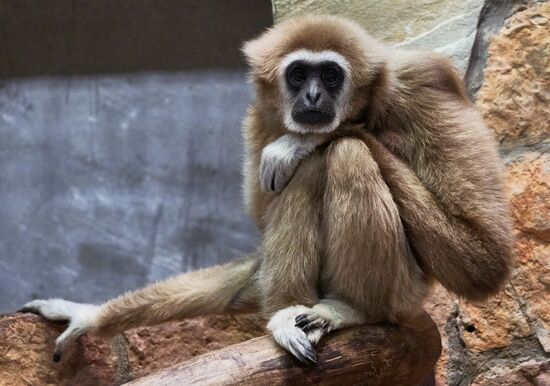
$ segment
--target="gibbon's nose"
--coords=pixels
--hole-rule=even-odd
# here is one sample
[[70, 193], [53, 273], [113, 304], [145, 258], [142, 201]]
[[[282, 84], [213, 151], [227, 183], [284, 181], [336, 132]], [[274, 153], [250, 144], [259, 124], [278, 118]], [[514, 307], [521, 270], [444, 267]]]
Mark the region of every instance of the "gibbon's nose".
[[315, 106], [319, 100], [321, 95], [321, 93], [316, 83], [312, 82], [310, 86], [306, 92], [306, 98], [309, 103], [313, 106]]

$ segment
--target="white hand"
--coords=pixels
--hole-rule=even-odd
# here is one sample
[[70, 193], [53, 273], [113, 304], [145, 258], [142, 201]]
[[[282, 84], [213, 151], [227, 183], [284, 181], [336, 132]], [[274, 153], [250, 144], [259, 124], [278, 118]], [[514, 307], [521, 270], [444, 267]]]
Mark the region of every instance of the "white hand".
[[59, 362], [66, 347], [80, 336], [93, 329], [95, 323], [99, 314], [100, 306], [89, 304], [84, 304], [72, 302], [61, 299], [51, 299], [47, 300], [35, 300], [25, 304], [19, 312], [30, 312], [38, 314], [49, 320], [68, 321], [69, 324], [67, 328], [56, 340], [56, 345], [53, 357], [53, 362]]
[[266, 192], [280, 192], [286, 187], [298, 165], [300, 161], [312, 153], [319, 144], [322, 143], [322, 138], [318, 136], [301, 136], [290, 134], [286, 134], [265, 147], [262, 152], [260, 168], [260, 182], [262, 190]]

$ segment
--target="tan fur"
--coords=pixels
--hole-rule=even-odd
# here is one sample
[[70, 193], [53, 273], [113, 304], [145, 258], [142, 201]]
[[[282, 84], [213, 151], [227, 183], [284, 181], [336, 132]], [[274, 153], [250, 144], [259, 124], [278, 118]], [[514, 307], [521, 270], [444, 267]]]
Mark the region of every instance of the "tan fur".
[[420, 305], [426, 293], [424, 277], [409, 249], [397, 207], [380, 173], [378, 166], [364, 142], [354, 138], [343, 138], [335, 141], [330, 145], [327, 153], [328, 175], [324, 200], [324, 222], [326, 246], [325, 262], [323, 266], [323, 286], [329, 297], [341, 299], [356, 308], [363, 311], [370, 322], [390, 321], [397, 322], [422, 310]]
[[[92, 330], [109, 336], [127, 328], [209, 313], [248, 311], [260, 307], [266, 315], [293, 304], [312, 306], [321, 297], [339, 299], [364, 312], [370, 321], [399, 321], [418, 312], [429, 281], [435, 278], [452, 291], [467, 298], [480, 299], [498, 290], [507, 274], [511, 248], [510, 220], [502, 191], [502, 173], [495, 145], [479, 114], [467, 99], [462, 82], [449, 62], [432, 54], [397, 51], [377, 43], [356, 24], [341, 18], [328, 16], [309, 16], [283, 22], [244, 46], [257, 96], [246, 117], [243, 134], [245, 142], [244, 185], [245, 204], [264, 236], [255, 257], [245, 261], [185, 274], [117, 298], [105, 304]], [[302, 162], [289, 184], [281, 194], [265, 193], [260, 190], [259, 169], [262, 149], [285, 133], [276, 76], [278, 65], [285, 55], [297, 49], [337, 51], [349, 61], [352, 75], [351, 98], [341, 127], [327, 137], [327, 144]]]
[[[434, 54], [394, 50], [376, 43], [354, 23], [338, 17], [326, 16], [310, 16], [290, 20], [275, 27], [259, 38], [245, 45], [244, 50], [251, 65], [259, 99], [249, 117], [255, 124], [248, 124], [247, 142], [259, 149], [271, 141], [265, 137], [280, 132], [282, 112], [278, 108], [279, 93], [271, 76], [283, 56], [299, 48], [315, 51], [331, 49], [341, 54], [352, 64], [354, 94], [346, 115], [349, 122], [359, 122], [365, 127], [357, 134], [369, 146], [358, 155], [358, 148], [348, 146], [339, 173], [330, 173], [324, 195], [333, 199], [324, 201], [324, 220], [329, 229], [334, 228], [335, 237], [326, 236], [327, 262], [323, 276], [338, 275], [337, 284], [351, 283], [347, 295], [340, 291], [339, 296], [359, 299], [369, 291], [360, 284], [366, 279], [374, 287], [379, 283], [386, 283], [385, 290], [390, 290], [401, 271], [379, 267], [377, 274], [385, 276], [370, 279], [361, 269], [352, 269], [349, 276], [339, 274], [338, 269], [343, 266], [360, 267], [371, 264], [383, 255], [404, 257], [404, 269], [403, 294], [417, 287], [420, 294], [425, 282], [433, 277], [457, 294], [472, 299], [481, 299], [498, 290], [508, 273], [511, 251], [511, 231], [508, 210], [502, 191], [502, 177], [501, 166], [494, 141], [476, 109], [467, 98], [462, 81], [449, 61]], [[266, 193], [258, 193], [257, 180], [251, 179], [246, 191], [252, 214], [262, 213]], [[402, 228], [394, 224], [395, 211], [399, 212], [412, 253], [400, 248]], [[385, 316], [400, 314], [411, 306], [404, 301]], [[426, 278], [415, 273], [416, 267], [410, 262], [414, 255]], [[375, 231], [369, 230], [367, 224], [374, 218], [379, 222]], [[338, 152], [329, 151], [326, 157], [330, 166]], [[354, 212], [351, 208], [349, 190], [355, 190]], [[257, 165], [253, 159], [249, 164], [248, 174], [254, 173]], [[357, 164], [364, 165], [363, 182], [356, 176], [360, 174]], [[346, 134], [346, 123], [332, 137]], [[332, 254], [342, 257], [330, 268]], [[339, 183], [343, 184], [338, 194], [330, 194]], [[346, 222], [350, 215], [356, 216], [355, 220]], [[381, 194], [389, 188], [391, 196]], [[371, 191], [372, 184], [382, 186]], [[386, 244], [378, 247], [381, 238]], [[381, 169], [381, 181], [376, 165]], [[340, 265], [343, 256], [347, 261]], [[376, 311], [364, 306], [371, 313]]]

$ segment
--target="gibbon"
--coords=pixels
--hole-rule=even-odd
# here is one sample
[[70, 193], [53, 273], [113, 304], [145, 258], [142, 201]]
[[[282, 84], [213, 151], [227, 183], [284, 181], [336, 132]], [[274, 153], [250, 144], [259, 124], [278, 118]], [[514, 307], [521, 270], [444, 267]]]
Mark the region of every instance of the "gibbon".
[[502, 188], [503, 176], [495, 142], [465, 92], [463, 83], [448, 60], [431, 53], [397, 50], [376, 41], [353, 21], [333, 16], [304, 16], [284, 21], [244, 45], [243, 51], [249, 64], [256, 97], [245, 120], [244, 202], [263, 235], [258, 250], [242, 260], [177, 276], [121, 296], [100, 305], [80, 304], [58, 299], [31, 301], [22, 310], [41, 314], [48, 319], [69, 321], [68, 327], [57, 340], [54, 360], [58, 361], [67, 344], [87, 332], [109, 337], [130, 328], [207, 314], [239, 312], [261, 312], [269, 321], [267, 326], [276, 341], [304, 363], [316, 363], [314, 346], [325, 333], [356, 324], [384, 322], [406, 323], [420, 313], [430, 283], [437, 281], [455, 294], [468, 299], [482, 299], [499, 290], [509, 271], [512, 239], [509, 214]]

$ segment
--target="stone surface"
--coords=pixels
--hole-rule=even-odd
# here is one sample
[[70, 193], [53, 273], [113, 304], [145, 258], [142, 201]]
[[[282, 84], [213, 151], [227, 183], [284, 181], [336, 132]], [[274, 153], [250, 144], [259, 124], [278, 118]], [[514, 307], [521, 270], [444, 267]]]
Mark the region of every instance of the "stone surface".
[[485, 120], [494, 131], [503, 148], [509, 149], [520, 144], [531, 145], [550, 140], [550, 123], [548, 106], [550, 102], [550, 32], [550, 20], [549, 3], [515, 14], [500, 34], [494, 37], [490, 46], [484, 84], [479, 93], [478, 100], [483, 110]]
[[396, 44], [401, 47], [415, 49], [433, 50], [450, 57], [461, 72], [465, 74], [476, 32], [479, 14], [483, 4], [483, 0], [467, 0], [463, 1], [443, 0], [424, 0], [411, 2], [407, 0], [391, 1], [361, 0], [273, 0], [275, 19], [280, 20], [290, 16], [306, 13], [323, 13], [343, 15], [359, 22], [374, 36], [387, 42]]
[[465, 301], [461, 301], [459, 307], [459, 316], [461, 323], [459, 330], [461, 334], [461, 338], [467, 348], [474, 352], [481, 352], [493, 349], [507, 347], [514, 339], [527, 337], [533, 333], [533, 332], [525, 316], [522, 311], [511, 285], [508, 285], [501, 293], [481, 304], [472, 304]]
[[29, 314], [0, 315], [0, 384], [13, 386], [34, 385], [60, 385], [98, 386], [118, 384], [207, 352], [233, 344], [264, 334], [264, 322], [251, 316], [233, 316], [198, 318], [181, 322], [169, 323], [162, 326], [132, 330], [110, 342], [86, 335], [80, 338], [77, 344], [67, 351], [59, 364], [52, 363], [52, 355], [55, 337], [65, 328], [63, 323], [49, 322], [38, 316]]
[[535, 0], [485, 0], [479, 18], [476, 35], [469, 62], [465, 78], [468, 90], [474, 100], [484, 80], [484, 70], [486, 66], [490, 44], [494, 36], [498, 34], [504, 25], [506, 20], [516, 12], [537, 1]]
[[528, 361], [510, 369], [493, 371], [489, 373], [480, 375], [473, 381], [472, 386], [545, 386], [550, 385], [550, 362]]
[[445, 375], [449, 357], [449, 349], [452, 349], [447, 332], [446, 326], [453, 311], [456, 307], [458, 303], [456, 297], [451, 294], [440, 285], [436, 284], [432, 290], [429, 297], [426, 302], [425, 309], [430, 315], [434, 321], [438, 326], [441, 335], [442, 343], [442, 352], [437, 364], [435, 371], [436, 380], [439, 385], [445, 384], [446, 379]]
[[516, 245], [517, 267], [512, 276], [512, 283], [526, 313], [535, 325], [538, 334], [546, 335], [546, 339], [542, 342], [546, 350], [550, 352], [547, 335], [541, 332], [540, 325], [550, 326], [550, 242], [548, 238], [550, 222], [546, 221], [550, 208], [550, 151], [545, 153], [537, 152], [527, 152], [518, 160], [511, 163], [509, 167], [509, 190], [511, 194], [511, 207], [515, 217], [517, 226]]

